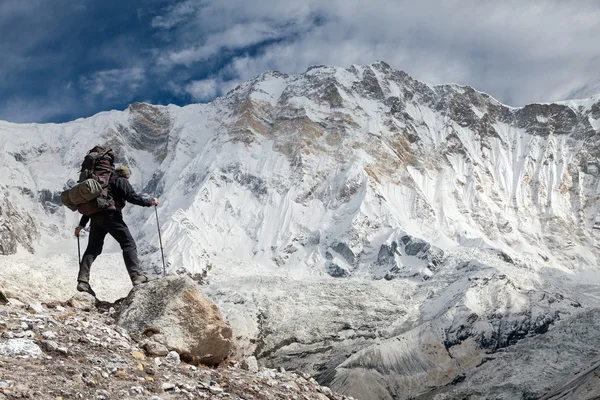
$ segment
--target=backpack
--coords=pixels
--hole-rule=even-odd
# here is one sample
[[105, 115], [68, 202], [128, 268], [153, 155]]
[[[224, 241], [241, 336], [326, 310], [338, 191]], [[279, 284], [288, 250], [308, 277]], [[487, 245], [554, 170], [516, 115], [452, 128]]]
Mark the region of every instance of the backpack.
[[61, 203], [73, 211], [78, 211], [82, 214], [89, 215], [102, 210], [115, 207], [114, 200], [109, 196], [108, 189], [111, 176], [114, 169], [114, 162], [115, 154], [111, 149], [100, 146], [95, 146], [86, 155], [82, 163], [79, 179], [77, 184], [61, 193]]

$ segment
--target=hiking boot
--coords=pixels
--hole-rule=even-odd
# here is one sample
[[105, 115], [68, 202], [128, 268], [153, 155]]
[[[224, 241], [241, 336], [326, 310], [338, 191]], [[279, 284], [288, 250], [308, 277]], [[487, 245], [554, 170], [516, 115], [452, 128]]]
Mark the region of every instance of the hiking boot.
[[148, 278], [146, 276], [142, 275], [138, 275], [132, 279], [132, 283], [134, 287], [135, 286], [148, 282]]
[[82, 281], [78, 281], [77, 290], [77, 291], [81, 292], [85, 292], [90, 294], [95, 297], [96, 297], [96, 295], [94, 291], [92, 289], [88, 282]]

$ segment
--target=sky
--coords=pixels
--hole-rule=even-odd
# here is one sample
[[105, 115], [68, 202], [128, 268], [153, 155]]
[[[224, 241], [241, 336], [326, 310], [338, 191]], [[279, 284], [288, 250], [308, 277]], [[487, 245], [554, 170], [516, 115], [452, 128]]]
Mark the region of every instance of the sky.
[[135, 101], [181, 105], [211, 101], [241, 83], [269, 70], [277, 70], [288, 74], [303, 73], [312, 65], [365, 65], [383, 61], [421, 81], [431, 84], [454, 83], [472, 86], [511, 106], [589, 97], [600, 92], [600, 1], [522, 0], [489, 1], [479, 0], [414, 1], [392, 0], [0, 0], [0, 120], [15, 122], [63, 122], [113, 109], [122, 110]]

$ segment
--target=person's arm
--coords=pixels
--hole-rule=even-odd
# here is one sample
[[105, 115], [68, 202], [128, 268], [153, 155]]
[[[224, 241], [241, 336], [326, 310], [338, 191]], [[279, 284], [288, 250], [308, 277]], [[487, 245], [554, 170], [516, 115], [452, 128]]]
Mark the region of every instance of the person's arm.
[[90, 217], [86, 215], [82, 215], [79, 224], [80, 225], [75, 228], [75, 236], [78, 237], [79, 237], [80, 232], [82, 231], [87, 224], [90, 218]]
[[143, 197], [135, 192], [135, 191], [127, 179], [121, 177], [116, 180], [114, 184], [114, 188], [118, 193], [124, 199], [128, 202], [137, 205], [147, 207], [154, 205], [154, 199], [148, 199]]
[[89, 221], [90, 217], [87, 215], [82, 215], [81, 220], [80, 218], [79, 226], [81, 226], [82, 228], [86, 228], [85, 227]]

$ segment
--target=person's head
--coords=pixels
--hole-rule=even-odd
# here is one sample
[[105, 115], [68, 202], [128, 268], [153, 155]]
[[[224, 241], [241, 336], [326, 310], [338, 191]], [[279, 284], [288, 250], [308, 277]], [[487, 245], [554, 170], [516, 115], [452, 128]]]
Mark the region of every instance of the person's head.
[[116, 167], [116, 172], [127, 179], [131, 176], [131, 172], [129, 168], [127, 166], [123, 165], [118, 165], [120, 166]]

